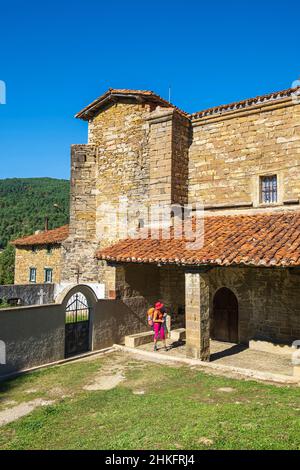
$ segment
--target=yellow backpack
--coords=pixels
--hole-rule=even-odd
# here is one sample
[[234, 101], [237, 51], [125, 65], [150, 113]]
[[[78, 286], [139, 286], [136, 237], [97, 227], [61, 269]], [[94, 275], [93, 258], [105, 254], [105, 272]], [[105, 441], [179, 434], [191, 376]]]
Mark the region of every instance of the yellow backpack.
[[149, 308], [147, 312], [147, 319], [148, 325], [152, 327], [153, 325], [153, 318], [155, 310], [155, 308], [151, 307], [153, 308]]

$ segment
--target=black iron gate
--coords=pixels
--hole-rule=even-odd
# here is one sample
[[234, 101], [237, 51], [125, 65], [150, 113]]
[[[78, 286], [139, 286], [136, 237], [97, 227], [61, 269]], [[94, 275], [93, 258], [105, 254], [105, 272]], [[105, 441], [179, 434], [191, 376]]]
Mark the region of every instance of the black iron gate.
[[84, 295], [80, 293], [75, 293], [69, 300], [66, 308], [65, 339], [65, 357], [69, 357], [75, 355], [85, 352], [89, 350], [90, 322], [90, 309], [87, 300]]

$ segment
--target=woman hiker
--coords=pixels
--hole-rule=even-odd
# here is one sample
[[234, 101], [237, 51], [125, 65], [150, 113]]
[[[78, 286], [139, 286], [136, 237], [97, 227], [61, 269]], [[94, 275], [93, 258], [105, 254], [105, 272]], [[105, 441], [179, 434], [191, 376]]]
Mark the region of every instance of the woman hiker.
[[164, 347], [164, 348], [167, 352], [167, 349], [165, 335], [165, 323], [166, 319], [165, 314], [163, 310], [165, 305], [160, 302], [155, 303], [155, 309], [153, 315], [154, 337], [154, 351], [157, 351], [157, 344], [158, 338], [163, 341]]

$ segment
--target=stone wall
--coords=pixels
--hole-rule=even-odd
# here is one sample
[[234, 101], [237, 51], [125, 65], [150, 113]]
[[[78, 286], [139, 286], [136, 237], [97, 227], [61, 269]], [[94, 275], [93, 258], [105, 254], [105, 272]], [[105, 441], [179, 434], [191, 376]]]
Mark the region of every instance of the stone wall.
[[35, 305], [48, 304], [54, 302], [54, 284], [32, 284], [18, 285], [0, 285], [0, 300], [4, 303], [9, 303], [21, 305]]
[[71, 149], [71, 183], [70, 222], [69, 235], [68, 239], [63, 242], [62, 249], [63, 262], [62, 277], [62, 282], [97, 282], [98, 278], [98, 263], [95, 258], [95, 254], [98, 244], [96, 237], [96, 212], [97, 174], [98, 176], [97, 166], [98, 148], [92, 145], [73, 145]]
[[115, 233], [115, 224], [105, 217], [105, 205], [109, 203], [115, 207], [119, 205], [120, 197], [127, 197], [130, 202], [137, 204], [129, 214], [129, 220], [134, 227], [138, 227], [139, 217], [138, 211], [141, 206], [148, 206], [149, 174], [150, 170], [149, 161], [149, 147], [148, 143], [149, 129], [145, 119], [151, 109], [150, 105], [146, 105], [126, 103], [116, 103], [96, 116], [89, 124], [89, 143], [97, 146], [98, 153], [97, 160], [97, 179], [94, 188], [96, 192], [97, 216], [97, 239], [102, 247], [122, 238], [122, 234]]
[[[48, 305], [0, 309], [0, 341], [5, 342], [6, 354], [6, 364], [0, 364], [0, 378], [9, 374], [65, 359], [65, 308], [70, 297], [77, 292], [82, 292], [88, 300], [91, 309], [90, 350], [97, 350], [109, 347], [116, 343], [123, 343], [126, 335], [149, 330], [146, 313], [149, 306], [156, 297], [155, 287], [149, 282], [150, 270], [145, 277], [140, 277], [138, 273], [133, 273], [131, 269], [126, 273], [127, 285], [135, 285], [124, 293], [124, 298], [112, 300], [97, 300], [91, 290], [86, 286], [75, 287], [70, 290], [61, 303]], [[156, 283], [158, 287], [158, 278]]]
[[149, 265], [127, 264], [129, 265], [110, 266], [104, 270], [107, 282], [112, 289], [111, 296], [115, 295], [115, 301], [100, 301], [97, 305], [97, 309], [101, 309], [101, 313], [96, 313], [94, 345], [105, 347], [113, 342], [123, 342], [125, 335], [137, 333], [150, 330], [147, 321], [147, 310], [158, 300], [162, 300], [170, 310], [172, 320], [172, 327], [183, 327], [185, 324], [185, 314], [184, 310], [185, 300], [184, 273], [183, 269], [174, 266], [166, 267], [160, 267], [153, 265]]
[[105, 283], [108, 290], [105, 297], [111, 299], [116, 299], [126, 304], [143, 306], [142, 317], [145, 321], [147, 309], [152, 306], [159, 300], [165, 304], [171, 314], [173, 328], [185, 327], [185, 286], [184, 269], [176, 266], [165, 266], [159, 267], [155, 265], [137, 264], [130, 264], [126, 265], [106, 266], [100, 270], [101, 282]]
[[284, 201], [297, 200], [300, 196], [300, 105], [294, 105], [290, 99], [283, 103], [270, 103], [263, 106], [210, 118], [202, 118], [193, 122], [193, 141], [189, 155], [189, 202], [203, 202], [205, 205], [251, 203], [255, 206], [259, 206], [259, 176], [277, 174], [279, 187], [278, 202], [280, 206]]
[[219, 288], [226, 287], [232, 290], [238, 299], [239, 309], [239, 341], [246, 343], [251, 339], [258, 339], [291, 344], [295, 340], [300, 339], [300, 299], [299, 295], [300, 283], [300, 275], [294, 274], [287, 269], [259, 268], [237, 268], [227, 267], [223, 268], [216, 268], [209, 272], [211, 306], [210, 310], [212, 311], [213, 296]]
[[60, 305], [53, 304], [33, 307], [22, 307], [10, 309], [0, 310], [0, 340], [5, 342], [6, 348], [6, 365], [0, 365], [0, 377], [16, 371], [26, 369], [59, 360], [64, 358], [64, 312]]
[[15, 284], [27, 284], [30, 282], [29, 278], [30, 268], [36, 268], [36, 283], [41, 284], [45, 282], [45, 268], [49, 268], [53, 270], [53, 283], [59, 283], [61, 278], [61, 270], [62, 260], [61, 245], [52, 245], [50, 251], [48, 251], [47, 246], [36, 246], [34, 250], [30, 247], [16, 247], [15, 268]]
[[114, 344], [124, 344], [125, 336], [128, 335], [150, 330], [146, 320], [146, 314], [148, 305], [143, 297], [136, 297], [119, 300], [103, 300], [98, 302], [96, 306], [94, 318], [93, 343], [93, 349], [97, 350], [112, 346]]
[[[129, 299], [140, 297], [145, 299], [145, 301], [149, 308], [154, 302], [158, 300], [160, 295], [160, 269], [154, 265], [137, 265], [129, 264], [117, 267], [117, 297], [125, 301]], [[146, 311], [145, 313], [145, 319], [146, 317]]]
[[185, 276], [183, 268], [175, 266], [162, 266], [159, 271], [160, 273], [160, 290], [159, 299], [164, 302], [171, 314], [172, 328], [180, 328], [185, 327]]

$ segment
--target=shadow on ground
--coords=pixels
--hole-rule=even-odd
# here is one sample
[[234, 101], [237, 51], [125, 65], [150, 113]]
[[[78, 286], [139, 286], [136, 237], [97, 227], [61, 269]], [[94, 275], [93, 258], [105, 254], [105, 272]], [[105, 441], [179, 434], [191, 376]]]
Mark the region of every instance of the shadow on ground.
[[250, 349], [245, 345], [240, 344], [237, 344], [233, 345], [227, 349], [222, 350], [211, 354], [210, 359], [212, 361], [214, 361], [225, 357], [232, 356], [236, 354], [240, 353], [248, 349]]

